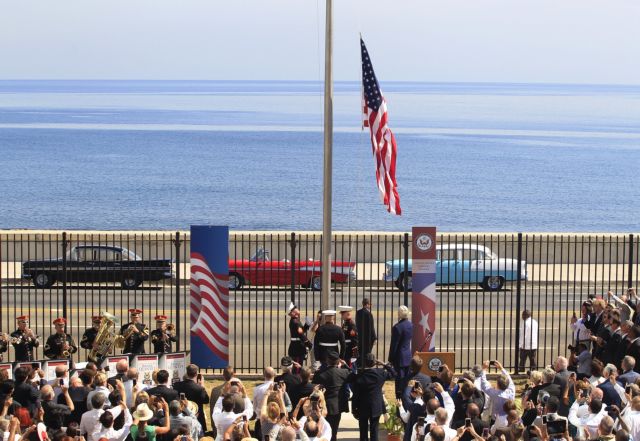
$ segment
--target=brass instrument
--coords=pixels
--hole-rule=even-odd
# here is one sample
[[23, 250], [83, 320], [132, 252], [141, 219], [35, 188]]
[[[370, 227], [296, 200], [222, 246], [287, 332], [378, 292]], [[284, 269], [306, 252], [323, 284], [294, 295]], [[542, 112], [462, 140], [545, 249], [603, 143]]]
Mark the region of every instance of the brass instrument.
[[175, 325], [171, 323], [169, 325], [168, 323], [166, 328], [167, 332], [172, 333], [175, 331]]
[[61, 348], [60, 358], [69, 358], [70, 356], [69, 345], [67, 341], [67, 336], [68, 335], [64, 334], [58, 336], [58, 344]]
[[136, 328], [134, 324], [131, 324], [125, 331], [122, 335], [123, 339], [123, 348], [124, 346], [124, 342], [130, 338], [136, 332]]
[[120, 348], [124, 347], [125, 336], [117, 335], [115, 330], [119, 322], [118, 318], [107, 312], [103, 312], [101, 322], [92, 348], [88, 355], [88, 359], [93, 362], [97, 362], [101, 358], [103, 358], [110, 354], [114, 346]]

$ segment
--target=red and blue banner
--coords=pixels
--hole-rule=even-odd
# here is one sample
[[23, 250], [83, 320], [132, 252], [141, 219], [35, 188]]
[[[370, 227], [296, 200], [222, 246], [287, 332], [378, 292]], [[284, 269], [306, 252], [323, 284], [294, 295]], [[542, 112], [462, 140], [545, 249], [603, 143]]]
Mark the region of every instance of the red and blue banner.
[[228, 281], [228, 246], [229, 228], [225, 226], [191, 226], [191, 277], [190, 284], [191, 362], [202, 368], [223, 368], [229, 365], [229, 304]]
[[412, 317], [413, 329], [412, 348], [414, 352], [435, 351], [436, 314], [436, 259], [437, 255], [436, 244], [436, 227], [412, 227]]

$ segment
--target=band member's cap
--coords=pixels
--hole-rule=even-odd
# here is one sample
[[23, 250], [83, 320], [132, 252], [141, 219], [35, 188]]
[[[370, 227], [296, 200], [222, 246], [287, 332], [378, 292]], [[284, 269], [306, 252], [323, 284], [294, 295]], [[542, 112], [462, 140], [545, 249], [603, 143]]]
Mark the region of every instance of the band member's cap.
[[166, 321], [168, 317], [165, 315], [156, 315], [155, 317], [155, 321], [158, 322], [164, 322]]
[[63, 325], [67, 323], [66, 319], [62, 317], [58, 317], [60, 318], [56, 318], [53, 322], [54, 325], [58, 325], [63, 324]]
[[342, 313], [343, 312], [348, 312], [353, 311], [353, 307], [349, 306], [341, 305], [342, 306], [338, 306], [338, 312]]
[[322, 312], [323, 316], [334, 316], [338, 313], [334, 310], [323, 310]]
[[281, 362], [281, 366], [284, 367], [289, 367], [293, 365], [293, 360], [288, 356], [284, 356], [286, 357], [282, 357]]
[[19, 322], [28, 322], [29, 320], [29, 316], [27, 315], [23, 315], [16, 317], [16, 319]]
[[130, 316], [131, 315], [139, 315], [143, 313], [143, 310], [135, 308], [131, 308], [133, 309], [129, 309]]
[[288, 308], [287, 313], [290, 314], [291, 314], [291, 312], [295, 309], [297, 309], [297, 306], [293, 303], [291, 302]]
[[96, 316], [92, 316], [92, 322], [101, 322], [102, 317], [99, 315], [94, 315]]

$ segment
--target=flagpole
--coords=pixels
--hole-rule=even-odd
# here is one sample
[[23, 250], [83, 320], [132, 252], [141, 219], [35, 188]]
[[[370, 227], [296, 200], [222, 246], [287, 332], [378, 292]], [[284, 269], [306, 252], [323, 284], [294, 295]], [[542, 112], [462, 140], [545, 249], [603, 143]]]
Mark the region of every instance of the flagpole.
[[331, 248], [332, 228], [332, 152], [333, 130], [333, 86], [332, 63], [332, 0], [326, 0], [325, 51], [324, 114], [324, 138], [323, 215], [322, 258], [322, 283], [320, 305], [322, 310], [329, 309], [329, 295], [331, 291], [331, 270], [332, 252]]

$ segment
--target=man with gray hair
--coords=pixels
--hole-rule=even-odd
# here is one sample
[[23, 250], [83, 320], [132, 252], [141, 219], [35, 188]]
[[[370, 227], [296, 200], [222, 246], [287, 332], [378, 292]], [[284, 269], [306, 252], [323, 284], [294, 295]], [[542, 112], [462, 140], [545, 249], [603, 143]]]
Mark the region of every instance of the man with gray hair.
[[[506, 418], [506, 412], [504, 409], [504, 402], [514, 400], [516, 388], [509, 374], [497, 360], [490, 361], [488, 360], [483, 363], [483, 369], [481, 377], [481, 390], [490, 398], [491, 404], [491, 416], [496, 419], [500, 416]], [[500, 372], [497, 378], [497, 387], [494, 388], [486, 378], [486, 372], [492, 364]]]
[[170, 425], [171, 430], [176, 430], [181, 426], [186, 426], [193, 441], [198, 441], [199, 438], [202, 432], [202, 428], [200, 424], [189, 408], [188, 401], [185, 399], [181, 401], [174, 400], [169, 403]]
[[398, 308], [398, 322], [393, 326], [389, 352], [388, 360], [393, 366], [396, 372], [395, 387], [396, 398], [401, 398], [409, 373], [409, 368], [411, 360], [411, 343], [413, 332], [412, 322], [408, 320], [409, 315], [409, 311], [407, 307], [403, 305]]
[[630, 356], [626, 356], [622, 359], [621, 366], [623, 373], [619, 376], [617, 380], [622, 386], [626, 386], [626, 384], [631, 384], [635, 383], [638, 378], [640, 378], [640, 373], [635, 372], [634, 370], [636, 363], [635, 357]]
[[61, 393], [64, 397], [66, 405], [54, 403], [55, 393], [51, 385], [44, 385], [40, 392], [42, 401], [41, 402], [42, 409], [44, 410], [43, 423], [50, 429], [60, 429], [63, 425], [65, 418], [69, 416], [74, 409], [74, 404], [68, 392], [68, 387], [64, 385], [61, 386]]
[[621, 407], [622, 400], [626, 400], [624, 394], [625, 393], [624, 388], [617, 383], [617, 368], [612, 364], [607, 364], [603, 370], [603, 377], [607, 380], [599, 385], [597, 387], [603, 391], [603, 403], [609, 406], [613, 405]]

